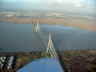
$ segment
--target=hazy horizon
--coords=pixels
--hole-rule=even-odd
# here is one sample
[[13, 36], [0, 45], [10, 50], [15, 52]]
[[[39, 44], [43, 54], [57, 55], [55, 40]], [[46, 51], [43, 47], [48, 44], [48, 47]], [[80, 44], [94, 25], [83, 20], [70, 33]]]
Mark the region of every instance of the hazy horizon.
[[34, 10], [46, 10], [53, 11], [51, 10], [55, 11], [53, 10], [57, 11], [70, 12], [74, 13], [83, 14], [89, 15], [90, 14], [94, 16], [95, 14], [96, 16], [95, 10], [96, 12], [96, 3], [95, 5], [96, 1], [94, 0], [0, 0], [0, 9], [6, 9], [4, 10], [8, 9], [6, 10], [11, 9], [9, 10], [14, 9], [12, 10], [19, 9], [32, 10], [36, 9]]

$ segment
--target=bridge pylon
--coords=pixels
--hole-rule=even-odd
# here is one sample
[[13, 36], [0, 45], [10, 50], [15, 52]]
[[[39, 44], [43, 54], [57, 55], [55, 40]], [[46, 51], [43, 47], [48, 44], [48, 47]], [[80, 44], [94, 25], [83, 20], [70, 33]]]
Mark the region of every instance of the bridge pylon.
[[32, 24], [32, 32], [40, 32], [40, 26], [38, 20], [36, 24]]
[[57, 58], [58, 57], [55, 49], [53, 43], [52, 38], [50, 33], [49, 32], [49, 36], [48, 45], [46, 51], [47, 55], [52, 56], [50, 57]]

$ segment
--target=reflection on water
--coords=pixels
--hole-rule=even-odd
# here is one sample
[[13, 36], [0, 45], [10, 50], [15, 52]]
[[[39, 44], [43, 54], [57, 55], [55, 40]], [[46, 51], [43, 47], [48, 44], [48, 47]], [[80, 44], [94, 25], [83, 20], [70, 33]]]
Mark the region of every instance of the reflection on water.
[[[42, 39], [46, 42], [46, 46], [47, 48], [48, 34], [50, 31], [52, 34], [52, 39], [54, 43], [55, 48], [59, 50], [72, 50], [76, 49], [74, 50], [79, 49], [96, 49], [96, 32], [91, 32], [86, 30], [82, 30], [75, 28], [70, 27], [66, 27], [62, 25], [58, 25], [54, 26], [56, 25], [41, 24], [40, 27], [40, 31], [41, 35], [40, 35]], [[10, 49], [13, 51], [27, 51], [25, 50], [29, 51], [38, 50], [36, 51], [40, 50], [44, 50], [45, 48], [41, 42], [40, 38], [39, 38], [37, 33], [32, 32], [32, 24], [15, 24], [3, 22], [0, 22], [0, 48], [2, 48], [2, 51], [4, 49], [8, 51], [10, 51]]]

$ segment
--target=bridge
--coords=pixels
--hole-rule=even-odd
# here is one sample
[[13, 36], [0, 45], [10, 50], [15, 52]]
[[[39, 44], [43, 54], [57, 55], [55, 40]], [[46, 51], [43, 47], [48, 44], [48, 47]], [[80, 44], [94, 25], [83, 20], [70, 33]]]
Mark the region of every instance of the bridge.
[[[45, 58], [43, 58], [43, 61], [41, 58], [42, 63], [40, 63], [38, 60], [36, 65], [40, 64], [40, 65], [44, 65], [43, 62], [47, 65], [45, 66], [49, 68], [49, 70], [46, 70], [51, 72], [51, 70], [55, 70], [56, 72], [60, 71], [58, 72], [63, 72], [63, 69], [61, 65], [60, 66], [60, 61], [58, 55], [58, 54], [55, 49], [54, 46], [51, 35], [51, 33], [49, 33], [47, 46], [46, 46], [44, 54], [45, 54]], [[10, 70], [8, 69], [13, 68], [13, 63], [16, 63], [13, 61], [17, 58], [14, 56], [11, 56], [7, 57], [0, 57], [0, 67], [2, 70], [5, 66], [5, 61], [6, 63], [7, 70]], [[35, 28], [31, 29], [33, 30], [31, 31], [36, 33], [36, 35], [38, 35], [41, 40], [41, 41], [45, 46], [46, 40], [45, 42], [40, 34], [41, 34], [40, 31], [40, 27], [38, 22], [37, 24], [33, 24], [32, 28], [33, 27]], [[33, 72], [37, 72], [35, 71], [39, 69], [34, 69], [34, 63], [33, 61], [32, 64], [33, 66], [31, 66], [33, 70], [31, 71]], [[17, 72], [24, 72], [22, 71], [21, 71], [22, 69], [21, 67], [20, 71], [19, 71]], [[26, 71], [24, 69], [27, 69], [24, 67], [24, 68], [23, 70]], [[43, 68], [41, 72], [44, 70]], [[27, 66], [29, 66], [28, 64]], [[50, 66], [51, 64], [51, 68]], [[44, 66], [40, 66], [42, 67]]]
[[[52, 40], [51, 34], [50, 32], [48, 38], [49, 36], [48, 41], [48, 43], [44, 53], [45, 55], [45, 57], [47, 57], [51, 59], [51, 58], [55, 59], [54, 62], [56, 59], [56, 62], [57, 60], [60, 65], [61, 69], [63, 69], [63, 72], [64, 72], [64, 68], [65, 68], [63, 63], [65, 62], [62, 63], [62, 58], [60, 57], [55, 49], [54, 44]], [[39, 23], [35, 24], [37, 25], [33, 24], [34, 26], [34, 30], [33, 31], [38, 33], [38, 35], [41, 39], [41, 41], [42, 41], [45, 46], [46, 44], [44, 43], [46, 43], [43, 39], [40, 34], [41, 34], [40, 31], [41, 33], [40, 28], [40, 27]], [[61, 72], [61, 71], [60, 70], [60, 72]]]

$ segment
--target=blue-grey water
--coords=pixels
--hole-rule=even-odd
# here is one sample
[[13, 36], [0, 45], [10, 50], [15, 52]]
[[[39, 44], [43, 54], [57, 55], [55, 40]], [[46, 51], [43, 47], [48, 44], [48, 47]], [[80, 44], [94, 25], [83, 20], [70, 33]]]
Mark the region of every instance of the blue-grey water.
[[40, 30], [39, 34], [34, 32], [32, 32], [32, 24], [15, 24], [4, 22], [0, 22], [0, 51], [40, 51], [38, 50], [42, 51], [46, 49], [47, 47], [48, 37], [49, 31], [52, 35], [52, 38], [54, 46], [57, 50], [81, 50], [96, 49], [96, 32], [95, 32], [84, 30], [79, 29], [70, 27], [66, 27], [62, 25], [56, 25], [58, 26], [53, 25], [43, 24], [40, 25]]

